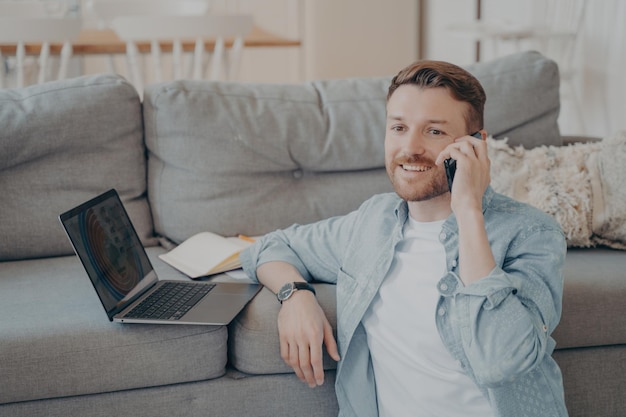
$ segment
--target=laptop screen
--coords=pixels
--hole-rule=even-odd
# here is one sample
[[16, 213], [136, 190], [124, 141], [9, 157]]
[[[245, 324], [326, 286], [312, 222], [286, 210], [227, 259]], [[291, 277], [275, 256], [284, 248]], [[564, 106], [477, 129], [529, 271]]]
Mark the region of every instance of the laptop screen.
[[104, 306], [110, 318], [122, 306], [123, 302], [140, 292], [137, 286], [145, 276], [153, 272], [152, 267], [132, 224], [115, 190], [111, 190], [61, 215], [60, 219]]

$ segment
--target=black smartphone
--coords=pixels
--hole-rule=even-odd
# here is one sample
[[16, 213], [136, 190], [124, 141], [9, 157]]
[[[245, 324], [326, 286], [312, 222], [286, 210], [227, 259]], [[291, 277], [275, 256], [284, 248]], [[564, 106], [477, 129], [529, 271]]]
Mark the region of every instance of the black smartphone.
[[[456, 160], [452, 159], [453, 158], [449, 158], [444, 161], [444, 166], [446, 171], [448, 186], [450, 191], [452, 191], [452, 185], [454, 177], [456, 170]], [[470, 135], [479, 139], [482, 139], [482, 135], [480, 131], [478, 131]]]

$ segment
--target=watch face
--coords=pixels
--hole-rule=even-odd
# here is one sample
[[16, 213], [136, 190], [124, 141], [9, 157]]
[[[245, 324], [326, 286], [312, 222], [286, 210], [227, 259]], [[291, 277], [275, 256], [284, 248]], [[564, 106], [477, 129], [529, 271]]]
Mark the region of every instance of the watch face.
[[290, 297], [294, 290], [294, 284], [292, 283], [288, 283], [283, 286], [279, 291], [277, 295], [277, 297], [280, 301], [284, 301]]

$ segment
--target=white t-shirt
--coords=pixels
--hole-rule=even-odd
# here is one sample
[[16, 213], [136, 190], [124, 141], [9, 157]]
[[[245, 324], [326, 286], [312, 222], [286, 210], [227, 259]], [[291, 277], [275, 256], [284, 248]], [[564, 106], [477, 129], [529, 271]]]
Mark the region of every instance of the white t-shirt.
[[459, 364], [448, 351], [442, 342], [435, 323], [435, 313], [439, 295], [436, 285], [446, 272], [445, 250], [438, 237], [444, 221], [422, 223], [409, 218], [404, 227], [404, 239], [398, 244], [391, 269], [363, 319], [372, 358], [380, 417], [399, 417], [406, 416], [485, 417], [493, 415], [489, 403], [472, 380], [464, 374]]

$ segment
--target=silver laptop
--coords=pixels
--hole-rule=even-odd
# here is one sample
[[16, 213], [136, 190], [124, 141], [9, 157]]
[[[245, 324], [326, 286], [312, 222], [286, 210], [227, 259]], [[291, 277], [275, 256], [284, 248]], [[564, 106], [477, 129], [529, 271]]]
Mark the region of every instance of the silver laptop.
[[60, 220], [97, 293], [110, 321], [130, 323], [221, 325], [228, 324], [260, 290], [260, 284], [236, 283], [217, 283], [190, 281], [159, 280], [153, 268], [116, 190], [112, 189], [60, 215]]

